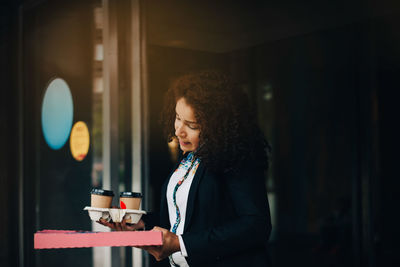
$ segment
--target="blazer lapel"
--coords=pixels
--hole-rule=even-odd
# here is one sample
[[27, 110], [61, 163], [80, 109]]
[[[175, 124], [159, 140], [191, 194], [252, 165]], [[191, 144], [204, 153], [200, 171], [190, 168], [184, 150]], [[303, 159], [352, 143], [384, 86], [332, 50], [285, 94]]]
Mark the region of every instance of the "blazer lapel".
[[190, 223], [191, 218], [194, 211], [194, 205], [198, 189], [198, 186], [205, 170], [204, 164], [200, 163], [200, 164], [196, 172], [191, 185], [190, 188], [187, 202], [186, 213], [184, 231], [185, 232]]

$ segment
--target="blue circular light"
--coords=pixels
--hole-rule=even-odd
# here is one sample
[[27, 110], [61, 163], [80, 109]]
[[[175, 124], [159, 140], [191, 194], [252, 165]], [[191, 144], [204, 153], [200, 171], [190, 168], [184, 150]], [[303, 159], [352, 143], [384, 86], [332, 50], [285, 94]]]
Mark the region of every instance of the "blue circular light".
[[45, 141], [46, 141], [50, 148], [56, 150], [61, 148], [67, 141], [71, 130], [73, 119], [73, 102], [71, 93], [69, 87], [65, 81], [59, 77], [50, 82], [46, 90], [43, 101], [42, 106], [41, 121], [42, 119], [42, 129]]

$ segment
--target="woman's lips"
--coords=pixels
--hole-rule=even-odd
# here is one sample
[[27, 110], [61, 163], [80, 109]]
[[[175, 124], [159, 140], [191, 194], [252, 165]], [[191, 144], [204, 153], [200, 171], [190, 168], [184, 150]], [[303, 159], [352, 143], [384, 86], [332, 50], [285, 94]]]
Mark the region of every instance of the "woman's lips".
[[184, 142], [180, 140], [179, 141], [180, 145], [182, 146], [186, 146], [190, 145], [190, 142]]

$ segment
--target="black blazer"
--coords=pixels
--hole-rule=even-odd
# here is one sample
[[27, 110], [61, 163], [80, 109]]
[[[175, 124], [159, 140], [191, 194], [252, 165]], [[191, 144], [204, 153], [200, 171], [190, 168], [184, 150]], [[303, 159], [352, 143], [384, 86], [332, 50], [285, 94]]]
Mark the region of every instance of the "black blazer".
[[[262, 168], [258, 169], [249, 162], [237, 168], [238, 170], [220, 174], [213, 173], [201, 162], [193, 179], [189, 193], [185, 221], [184, 232], [182, 236], [188, 255], [187, 260], [190, 267], [199, 266], [244, 266], [248, 267], [255, 266], [267, 266], [267, 256], [266, 246], [271, 230], [270, 213]], [[170, 230], [166, 193], [169, 177], [162, 187], [161, 197], [160, 226]]]

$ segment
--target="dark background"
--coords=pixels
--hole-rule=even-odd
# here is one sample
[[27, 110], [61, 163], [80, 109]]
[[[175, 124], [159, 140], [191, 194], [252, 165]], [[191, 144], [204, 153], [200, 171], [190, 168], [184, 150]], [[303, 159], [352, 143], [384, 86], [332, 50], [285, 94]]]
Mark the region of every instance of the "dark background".
[[[344, 1], [282, 1], [275, 3], [264, 1], [203, 1], [196, 3], [184, 1], [151, 1], [143, 3], [147, 43], [149, 135], [149, 209], [158, 210], [160, 186], [170, 171], [172, 162], [158, 123], [163, 94], [173, 78], [188, 71], [213, 68], [226, 71], [248, 91], [260, 125], [272, 145], [273, 150], [271, 170], [266, 175], [269, 195], [274, 197], [274, 228], [270, 243], [271, 266], [399, 266], [399, 220], [397, 215], [399, 199], [399, 177], [397, 173], [398, 149], [398, 80], [400, 68], [400, 4], [396, 1], [354, 0]], [[33, 250], [33, 232], [45, 228], [91, 229], [86, 215], [80, 212], [91, 186], [92, 147], [86, 160], [79, 164], [71, 158], [67, 146], [55, 152], [49, 149], [42, 138], [40, 123], [40, 107], [46, 83], [54, 76], [61, 76], [69, 81], [75, 107], [74, 120], [84, 120], [90, 125], [92, 120], [91, 65], [93, 35], [92, 14], [93, 1], [3, 1], [0, 5], [0, 89], [0, 156], [0, 208], [3, 216], [0, 222], [0, 266], [18, 266], [18, 238], [21, 234], [25, 241], [24, 262], [26, 266], [88, 266], [92, 262], [90, 249], [51, 250], [38, 252]], [[124, 56], [131, 44], [127, 43], [125, 13], [120, 11], [124, 16], [119, 17], [120, 65], [126, 76]], [[19, 234], [18, 194], [23, 186], [24, 232]], [[124, 148], [130, 150], [130, 136], [122, 136]], [[71, 216], [55, 211], [55, 203]], [[22, 169], [24, 174], [22, 186], [17, 178]], [[119, 8], [129, 6], [126, 0]], [[17, 88], [23, 88], [21, 96]]]

